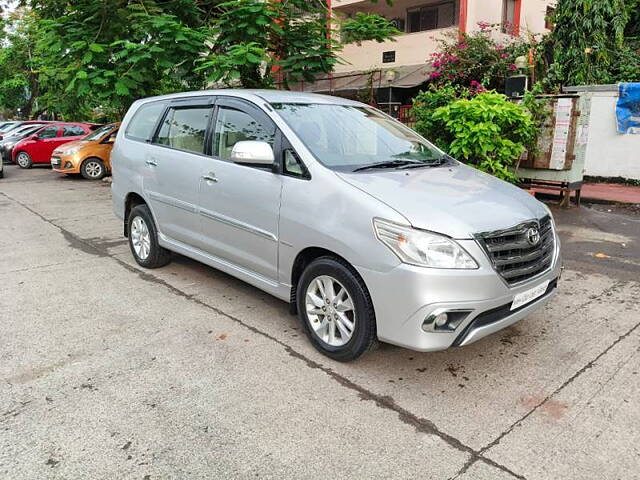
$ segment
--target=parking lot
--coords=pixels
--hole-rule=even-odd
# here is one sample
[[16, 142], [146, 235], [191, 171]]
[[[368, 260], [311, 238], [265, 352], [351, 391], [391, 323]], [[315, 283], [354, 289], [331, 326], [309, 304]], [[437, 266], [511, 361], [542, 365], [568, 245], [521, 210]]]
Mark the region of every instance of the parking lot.
[[146, 272], [135, 264], [111, 206], [109, 184], [60, 176], [43, 167], [25, 171], [8, 165], [0, 189], [0, 478], [35, 478], [441, 478], [480, 479], [637, 478], [640, 449], [640, 214], [630, 209], [600, 206], [555, 212], [563, 241], [566, 267], [557, 296], [547, 307], [512, 327], [465, 348], [436, 353], [418, 353], [385, 344], [356, 362], [340, 365], [313, 350], [287, 305], [218, 271], [179, 256], [166, 268]]

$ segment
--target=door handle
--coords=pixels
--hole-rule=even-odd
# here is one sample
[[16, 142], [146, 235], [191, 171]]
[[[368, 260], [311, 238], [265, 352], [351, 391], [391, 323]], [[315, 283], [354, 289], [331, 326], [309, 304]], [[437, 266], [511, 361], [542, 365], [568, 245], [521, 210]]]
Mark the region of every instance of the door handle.
[[209, 173], [209, 174], [202, 176], [202, 180], [203, 179], [208, 182], [218, 183], [218, 180], [213, 173]]
[[153, 159], [148, 159], [150, 160], [146, 160], [146, 164], [150, 166], [157, 166], [157, 162]]

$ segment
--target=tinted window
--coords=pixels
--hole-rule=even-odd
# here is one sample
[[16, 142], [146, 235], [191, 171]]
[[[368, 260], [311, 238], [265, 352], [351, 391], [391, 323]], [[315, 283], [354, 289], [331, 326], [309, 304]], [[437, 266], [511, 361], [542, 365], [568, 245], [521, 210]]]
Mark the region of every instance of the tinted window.
[[173, 148], [196, 153], [204, 153], [205, 133], [211, 111], [211, 107], [188, 107], [186, 108], [171, 108], [168, 112], [163, 122], [156, 140], [156, 143], [169, 146]]
[[164, 103], [150, 103], [142, 106], [138, 109], [129, 123], [126, 129], [125, 134], [130, 137], [141, 140], [148, 140], [151, 136], [158, 119], [164, 109]]
[[85, 134], [85, 132], [83, 128], [79, 126], [64, 126], [63, 131], [63, 136], [81, 136]]
[[264, 141], [268, 143], [273, 147], [275, 135], [275, 128], [271, 125], [264, 125], [249, 114], [239, 110], [227, 107], [220, 107], [218, 113], [216, 121], [213, 151], [214, 155], [223, 159], [229, 159], [234, 145], [238, 142], [248, 140]]
[[55, 126], [51, 126], [53, 127], [48, 127], [43, 129], [38, 132], [38, 137], [41, 138], [53, 138], [57, 136], [57, 134], [59, 127]]

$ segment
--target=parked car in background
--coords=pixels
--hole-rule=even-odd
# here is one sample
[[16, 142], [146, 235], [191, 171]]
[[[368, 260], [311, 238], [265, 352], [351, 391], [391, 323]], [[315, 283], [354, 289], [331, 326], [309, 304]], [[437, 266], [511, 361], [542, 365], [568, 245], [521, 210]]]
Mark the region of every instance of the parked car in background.
[[18, 142], [42, 128], [42, 125], [32, 124], [28, 124], [15, 129], [7, 133], [0, 141], [0, 157], [2, 158], [2, 162], [11, 164], [13, 148]]
[[22, 168], [29, 168], [34, 164], [49, 164], [51, 159], [52, 152], [61, 145], [82, 138], [100, 126], [83, 123], [53, 123], [43, 127], [34, 133], [26, 137], [14, 146], [12, 154], [12, 161], [17, 164]]
[[323, 354], [340, 361], [353, 360], [381, 341], [421, 351], [435, 351], [469, 344], [511, 325], [542, 307], [556, 292], [562, 264], [559, 240], [550, 210], [525, 191], [455, 160], [402, 124], [368, 105], [341, 98], [287, 91], [215, 90], [158, 97], [134, 102], [123, 121], [112, 154], [113, 173], [112, 196], [115, 214], [121, 219], [134, 258], [141, 267], [156, 268], [169, 263], [172, 250], [227, 272], [291, 304], [312, 344]]
[[43, 126], [49, 123], [55, 123], [50, 121], [38, 120], [31, 120], [27, 121], [10, 122], [10, 125], [0, 129], [0, 139], [11, 132], [15, 131], [15, 130], [24, 126], [31, 125], [38, 125]]
[[54, 171], [65, 174], [80, 174], [87, 180], [99, 180], [111, 172], [110, 156], [114, 141], [120, 124], [107, 124], [79, 140], [62, 145], [53, 151], [51, 159], [51, 164]]
[[21, 123], [18, 121], [2, 121], [4, 122], [0, 122], [0, 132], [7, 129], [13, 125], [14, 124]]

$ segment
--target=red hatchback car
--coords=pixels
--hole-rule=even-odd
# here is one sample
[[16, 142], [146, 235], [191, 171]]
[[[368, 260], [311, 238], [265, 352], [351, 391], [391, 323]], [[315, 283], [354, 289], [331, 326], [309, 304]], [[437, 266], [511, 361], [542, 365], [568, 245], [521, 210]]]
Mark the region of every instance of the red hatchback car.
[[52, 123], [44, 127], [17, 143], [14, 148], [12, 154], [12, 160], [22, 168], [29, 168], [34, 164], [49, 164], [53, 150], [65, 143], [77, 140], [85, 136], [100, 126], [83, 123]]

